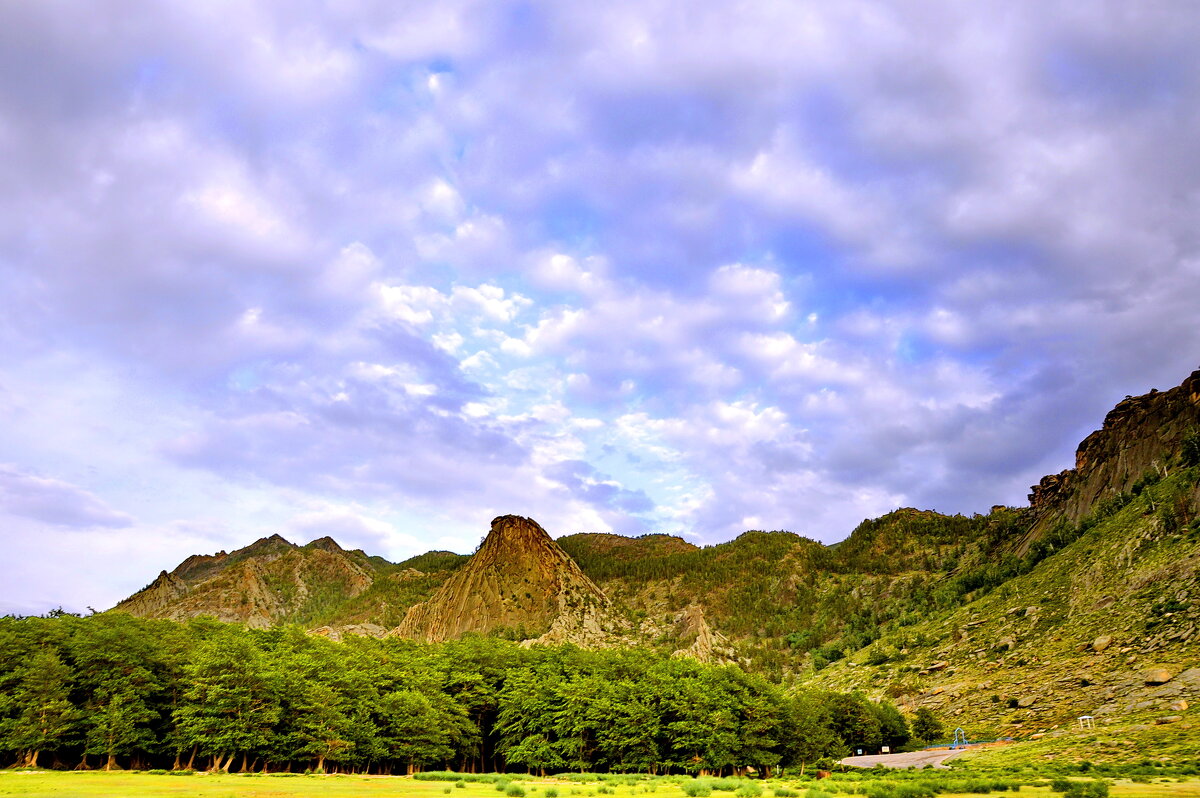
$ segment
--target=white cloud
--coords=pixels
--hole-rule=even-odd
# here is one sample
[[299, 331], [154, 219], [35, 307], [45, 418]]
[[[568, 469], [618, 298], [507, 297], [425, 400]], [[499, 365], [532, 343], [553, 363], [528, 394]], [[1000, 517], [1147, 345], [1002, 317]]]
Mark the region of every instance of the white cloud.
[[11, 465], [0, 464], [0, 511], [13, 515], [31, 519], [61, 527], [86, 529], [95, 527], [122, 528], [131, 526], [134, 519], [126, 513], [114, 510], [93, 493], [61, 480], [26, 473]]

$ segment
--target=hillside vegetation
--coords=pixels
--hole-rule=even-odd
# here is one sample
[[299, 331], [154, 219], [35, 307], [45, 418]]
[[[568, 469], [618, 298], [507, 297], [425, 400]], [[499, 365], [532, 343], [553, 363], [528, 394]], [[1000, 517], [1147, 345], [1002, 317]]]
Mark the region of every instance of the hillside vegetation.
[[328, 637], [398, 635], [424, 640], [448, 640], [466, 633], [551, 645], [568, 642], [594, 648], [631, 648], [738, 666], [786, 689], [803, 683], [895, 702], [907, 713], [929, 708], [969, 727], [978, 736], [1061, 736], [1077, 715], [1094, 714], [1102, 725], [1132, 729], [1116, 746], [1134, 756], [1139, 724], [1187, 730], [1200, 695], [1197, 649], [1200, 644], [1200, 371], [1175, 388], [1123, 400], [1078, 448], [1075, 466], [1034, 485], [1029, 507], [994, 507], [989, 513], [966, 516], [906, 508], [863, 522], [844, 540], [830, 547], [787, 531], [750, 531], [729, 542], [702, 548], [668, 535], [572, 534], [554, 541], [533, 520], [503, 515], [473, 557], [435, 551], [396, 565], [325, 539], [300, 547], [274, 536], [232, 553], [192, 557], [116, 608], [134, 615], [180, 621], [205, 615], [262, 629], [295, 623]]

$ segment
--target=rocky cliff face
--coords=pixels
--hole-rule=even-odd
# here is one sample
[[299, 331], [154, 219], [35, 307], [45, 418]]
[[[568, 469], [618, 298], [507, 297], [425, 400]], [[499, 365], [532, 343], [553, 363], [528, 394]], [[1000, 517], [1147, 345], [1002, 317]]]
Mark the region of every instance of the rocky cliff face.
[[222, 621], [242, 623], [252, 627], [263, 628], [292, 619], [314, 600], [327, 600], [329, 595], [351, 599], [366, 590], [377, 579], [363, 556], [342, 550], [331, 538], [324, 538], [300, 548], [275, 534], [233, 552], [191, 556], [170, 573], [163, 571], [150, 585], [117, 605], [114, 609], [143, 617], [183, 620], [203, 615], [212, 616]]
[[543, 642], [574, 642], [593, 645], [601, 640], [612, 626], [608, 598], [548, 534], [532, 519], [509, 515], [494, 519], [488, 536], [466, 566], [451, 576], [429, 600], [411, 608], [394, 634], [431, 642], [456, 638], [468, 632], [489, 633], [499, 629], [513, 630], [520, 639], [540, 638]]
[[1129, 490], [1150, 469], [1165, 471], [1176, 457], [1185, 438], [1200, 429], [1200, 373], [1198, 369], [1179, 386], [1163, 392], [1155, 390], [1142, 396], [1128, 397], [1108, 413], [1101, 428], [1084, 439], [1077, 449], [1075, 467], [1043, 478], [1032, 490], [1029, 499], [1035, 520], [1023, 548], [1061, 518], [1073, 523], [1090, 514], [1099, 502]]

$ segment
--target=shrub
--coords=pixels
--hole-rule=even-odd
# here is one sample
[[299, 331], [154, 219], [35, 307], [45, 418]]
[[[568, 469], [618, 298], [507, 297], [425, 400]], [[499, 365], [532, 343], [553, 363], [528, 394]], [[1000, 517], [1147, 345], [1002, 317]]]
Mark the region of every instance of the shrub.
[[545, 791], [546, 798], [558, 798], [559, 794], [557, 788], [550, 788]]
[[797, 791], [784, 787], [777, 787], [773, 789], [773, 795], [777, 798], [798, 798], [799, 793]]
[[734, 794], [737, 798], [757, 798], [762, 795], [763, 791], [760, 785], [748, 781], [738, 788]]
[[505, 794], [511, 798], [523, 798], [526, 794], [524, 789], [520, 786], [515, 784], [511, 784], [505, 789]]
[[681, 787], [682, 791], [690, 798], [704, 798], [712, 795], [712, 788], [707, 782], [695, 781], [684, 783]]
[[416, 780], [437, 781], [447, 781], [456, 782], [494, 782], [501, 778], [496, 774], [466, 774], [447, 771], [426, 771], [414, 774], [412, 778]]
[[462, 779], [458, 779], [454, 784], [455, 788], [464, 789], [467, 783]]
[[1109, 786], [1107, 781], [1101, 780], [1094, 780], [1086, 782], [1073, 782], [1064, 794], [1068, 798], [1106, 798], [1109, 794]]
[[1181, 448], [1181, 463], [1186, 467], [1200, 465], [1200, 430], [1194, 430], [1187, 436], [1183, 440]]

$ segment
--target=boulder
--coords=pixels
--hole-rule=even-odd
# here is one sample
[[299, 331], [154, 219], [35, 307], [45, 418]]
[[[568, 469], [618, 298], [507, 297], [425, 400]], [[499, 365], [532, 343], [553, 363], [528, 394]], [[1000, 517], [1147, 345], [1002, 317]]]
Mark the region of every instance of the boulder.
[[1172, 711], [1177, 712], [1181, 712], [1187, 710], [1190, 704], [1185, 700], [1181, 699], [1170, 704], [1168, 708]]
[[1178, 715], [1168, 716], [1160, 717], [1155, 720], [1155, 723], [1159, 725], [1171, 724], [1182, 720], [1182, 716]]
[[1168, 670], [1161, 668], [1147, 670], [1144, 676], [1145, 683], [1152, 686], [1164, 684], [1173, 678], [1173, 674]]
[[1092, 651], [1101, 652], [1108, 648], [1112, 641], [1112, 637], [1108, 635], [1101, 635], [1094, 640], [1091, 644]]
[[1033, 705], [1037, 701], [1036, 697], [1032, 696], [1025, 696], [1017, 700], [1017, 705], [1021, 708], [1027, 708]]

